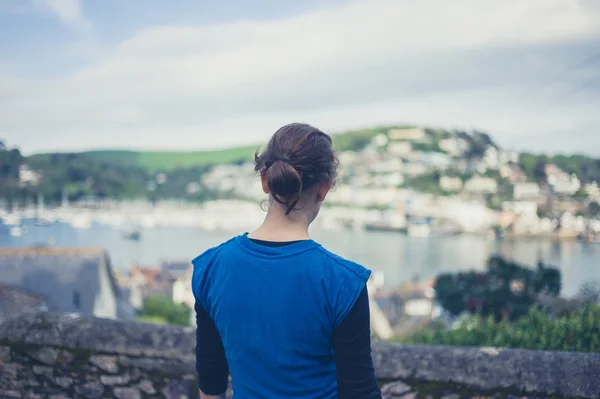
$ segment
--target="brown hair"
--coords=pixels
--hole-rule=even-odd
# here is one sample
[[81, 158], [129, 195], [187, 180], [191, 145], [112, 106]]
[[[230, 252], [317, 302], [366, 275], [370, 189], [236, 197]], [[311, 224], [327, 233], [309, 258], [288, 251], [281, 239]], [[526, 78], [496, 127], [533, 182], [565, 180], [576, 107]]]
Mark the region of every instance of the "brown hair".
[[332, 140], [327, 134], [307, 124], [293, 123], [282, 127], [273, 135], [264, 152], [259, 155], [258, 150], [255, 156], [255, 170], [265, 177], [267, 185], [275, 201], [286, 206], [286, 215], [292, 211], [300, 199], [301, 193], [324, 181], [334, 184], [338, 163], [332, 148]]

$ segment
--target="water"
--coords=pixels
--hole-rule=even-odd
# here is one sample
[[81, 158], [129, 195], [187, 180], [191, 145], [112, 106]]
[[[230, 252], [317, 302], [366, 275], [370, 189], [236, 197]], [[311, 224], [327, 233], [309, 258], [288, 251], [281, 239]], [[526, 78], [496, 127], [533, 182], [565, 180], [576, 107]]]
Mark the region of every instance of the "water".
[[[560, 268], [563, 275], [563, 294], [569, 296], [576, 294], [582, 283], [592, 280], [600, 281], [600, 245], [588, 245], [578, 242], [559, 242], [522, 239], [517, 241], [497, 243], [485, 237], [467, 235], [438, 238], [413, 238], [396, 233], [372, 232], [337, 232], [317, 230], [311, 232], [313, 238], [330, 250], [344, 257], [364, 265], [372, 270], [384, 272], [386, 287], [393, 287], [412, 279], [417, 272], [424, 279], [433, 277], [442, 272], [465, 270], [483, 270], [490, 254], [498, 253], [522, 263], [533, 266], [540, 257], [546, 262]], [[26, 246], [53, 243], [58, 246], [89, 246], [102, 247], [108, 250], [114, 267], [124, 271], [134, 262], [144, 266], [156, 266], [167, 260], [190, 260], [205, 250], [230, 238], [235, 233], [208, 231], [192, 228], [161, 228], [142, 230], [142, 240], [136, 242], [124, 239], [120, 231], [108, 226], [94, 224], [90, 229], [75, 229], [68, 225], [58, 223], [44, 227], [27, 222], [27, 234], [21, 237], [11, 237], [5, 226], [0, 226], [0, 246]]]

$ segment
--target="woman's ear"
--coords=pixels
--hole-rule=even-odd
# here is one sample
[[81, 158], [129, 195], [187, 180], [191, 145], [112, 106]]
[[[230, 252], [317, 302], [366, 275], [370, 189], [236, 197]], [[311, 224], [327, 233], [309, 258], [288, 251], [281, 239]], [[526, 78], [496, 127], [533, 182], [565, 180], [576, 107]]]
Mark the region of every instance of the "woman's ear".
[[265, 175], [261, 175], [261, 182], [263, 190], [265, 194], [270, 194], [270, 190], [267, 183]]
[[319, 202], [323, 202], [325, 199], [332, 186], [332, 184], [328, 182], [324, 181], [318, 185], [317, 196], [318, 203]]

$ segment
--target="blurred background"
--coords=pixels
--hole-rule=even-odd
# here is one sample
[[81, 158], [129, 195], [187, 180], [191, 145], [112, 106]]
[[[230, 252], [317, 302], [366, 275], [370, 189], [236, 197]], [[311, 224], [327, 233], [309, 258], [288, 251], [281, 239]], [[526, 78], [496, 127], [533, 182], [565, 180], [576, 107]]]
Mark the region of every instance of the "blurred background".
[[230, 0], [217, 2], [138, 0], [1, 0], [0, 13], [0, 285], [5, 292], [22, 291], [31, 296], [30, 307], [90, 313], [104, 317], [188, 324], [194, 300], [189, 288], [191, 258], [230, 237], [259, 226], [265, 214], [259, 204], [265, 199], [253, 170], [253, 154], [280, 126], [294, 121], [310, 123], [332, 135], [341, 162], [339, 183], [312, 229], [313, 237], [327, 248], [374, 271], [371, 291], [375, 333], [383, 338], [406, 337], [438, 320], [445, 320], [445, 328], [457, 328], [457, 320], [477, 314], [507, 321], [522, 317], [535, 305], [542, 305], [556, 315], [573, 315], [584, 303], [597, 302], [600, 250], [600, 4], [595, 0], [441, 0], [353, 1], [339, 0], [291, 2]]

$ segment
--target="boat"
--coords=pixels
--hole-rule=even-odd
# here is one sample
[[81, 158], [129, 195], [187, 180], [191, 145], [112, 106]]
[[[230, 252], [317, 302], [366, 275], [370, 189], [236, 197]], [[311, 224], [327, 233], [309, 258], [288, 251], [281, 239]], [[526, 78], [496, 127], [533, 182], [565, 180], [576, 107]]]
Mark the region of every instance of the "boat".
[[12, 226], [9, 230], [9, 232], [10, 236], [15, 237], [20, 237], [25, 234], [27, 233], [26, 227], [18, 226]]
[[130, 240], [137, 241], [141, 239], [141, 232], [138, 230], [128, 230], [130, 231], [125, 231], [122, 233], [123, 237]]
[[21, 224], [21, 218], [19, 214], [13, 212], [8, 214], [3, 217], [2, 221], [4, 225], [9, 226], [20, 226]]
[[414, 237], [420, 238], [424, 238], [429, 237], [429, 236], [431, 232], [431, 228], [429, 224], [425, 222], [419, 222], [414, 222], [410, 224], [409, 224], [407, 232], [409, 236]]

